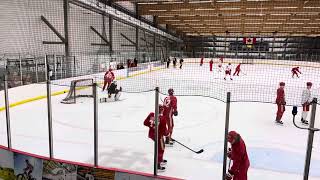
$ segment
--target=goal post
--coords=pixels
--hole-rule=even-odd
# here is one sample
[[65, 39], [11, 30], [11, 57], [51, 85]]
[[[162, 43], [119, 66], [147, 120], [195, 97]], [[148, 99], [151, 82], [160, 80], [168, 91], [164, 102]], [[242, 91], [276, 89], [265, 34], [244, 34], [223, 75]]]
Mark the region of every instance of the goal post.
[[87, 79], [80, 79], [71, 81], [71, 83], [69, 91], [67, 95], [61, 102], [61, 103], [68, 104], [75, 104], [77, 98], [86, 97], [84, 98], [89, 98], [93, 97], [93, 88], [92, 90], [93, 83], [93, 79], [91, 78]]

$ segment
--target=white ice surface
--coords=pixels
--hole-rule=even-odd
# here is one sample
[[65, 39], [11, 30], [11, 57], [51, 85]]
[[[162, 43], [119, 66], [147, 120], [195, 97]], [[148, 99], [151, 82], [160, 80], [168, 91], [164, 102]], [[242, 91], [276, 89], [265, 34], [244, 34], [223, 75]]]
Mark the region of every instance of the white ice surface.
[[[230, 119], [230, 130], [236, 130], [241, 134], [246, 143], [252, 165], [249, 170], [249, 179], [267, 180], [284, 179], [297, 180], [302, 179], [302, 173], [308, 133], [306, 131], [295, 128], [292, 123], [291, 108], [288, 107], [283, 118], [284, 126], [278, 126], [274, 124], [276, 109], [274, 104], [240, 102], [231, 104]], [[197, 155], [178, 145], [166, 148], [165, 157], [168, 161], [167, 170], [163, 175], [198, 180], [221, 179], [222, 163], [218, 160], [222, 158], [225, 115], [225, 103], [214, 99], [202, 97], [178, 97], [178, 104], [179, 116], [175, 118], [174, 138], [197, 150], [204, 148], [204, 153]], [[154, 92], [147, 92], [143, 93], [123, 93], [121, 97], [122, 101], [99, 104], [99, 164], [103, 166], [153, 173], [153, 142], [147, 138], [148, 128], [143, 126], [143, 122], [148, 113], [154, 110]], [[52, 96], [54, 148], [54, 154], [56, 158], [93, 164], [93, 99], [82, 99], [76, 104], [60, 104], [61, 99], [66, 95]], [[205, 84], [200, 83], [200, 88], [215, 88], [219, 89], [225, 87], [232, 87], [232, 84], [240, 83], [243, 88], [247, 82], [251, 82], [275, 89], [279, 80], [284, 79], [290, 84], [296, 84], [302, 87], [305, 82], [312, 76], [312, 72], [307, 71], [301, 79], [291, 79], [290, 74], [282, 78], [272, 74], [276, 80], [268, 80], [263, 81], [263, 77], [258, 76], [259, 71], [249, 71], [254, 66], [243, 67], [248, 75], [237, 78], [233, 81], [224, 82], [221, 78], [221, 74], [211, 76], [206, 66], [201, 69], [194, 65], [194, 67], [187, 66], [184, 70], [174, 69], [166, 70], [121, 81], [123, 86], [136, 84], [138, 88], [147, 89], [155, 84], [166, 86], [176, 83], [177, 93], [182, 93], [183, 89], [178, 87], [190, 88], [185, 91], [191, 93], [196, 84], [204, 80], [201, 76], [207, 77], [209, 83]], [[10, 108], [13, 148], [41, 155], [48, 156], [48, 132], [46, 101], [45, 99]], [[314, 142], [311, 169], [311, 180], [320, 179], [320, 134], [316, 131]], [[6, 145], [5, 113], [3, 110], [0, 114], [0, 144]], [[320, 117], [319, 112], [316, 116], [316, 127], [320, 127]], [[274, 98], [274, 94], [268, 95], [267, 91], [259, 96], [266, 95], [268, 100]], [[154, 78], [162, 72], [162, 81]], [[246, 97], [246, 92], [241, 91], [239, 95]], [[190, 73], [197, 74], [198, 78], [194, 76], [189, 77]], [[143, 80], [150, 81], [148, 85], [143, 84]], [[277, 156], [283, 152], [289, 156]], [[294, 172], [295, 167], [302, 167]], [[277, 155], [272, 158], [269, 153]], [[292, 97], [299, 97], [293, 93]], [[260, 94], [253, 94], [254, 98]], [[257, 65], [256, 69], [263, 68]], [[171, 77], [175, 82], [169, 81]], [[301, 117], [299, 112], [297, 120]], [[176, 81], [179, 77], [182, 81]], [[22, 90], [20, 92], [29, 93]], [[221, 97], [225, 96], [221, 92]], [[310, 77], [306, 74], [310, 73]]]

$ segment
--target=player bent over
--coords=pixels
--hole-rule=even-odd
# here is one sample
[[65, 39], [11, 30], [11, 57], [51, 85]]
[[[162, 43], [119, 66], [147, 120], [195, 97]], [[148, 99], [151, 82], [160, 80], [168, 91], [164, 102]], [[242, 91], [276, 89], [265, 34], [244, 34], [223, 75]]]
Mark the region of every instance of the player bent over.
[[301, 101], [303, 109], [301, 118], [301, 122], [306, 125], [308, 125], [308, 121], [306, 120], [308, 115], [310, 104], [312, 103], [311, 90], [312, 84], [311, 82], [307, 82], [307, 88], [303, 90], [302, 95], [302, 99]]
[[228, 171], [228, 172], [226, 176], [226, 180], [247, 180], [247, 172], [249, 168], [250, 164], [250, 163], [246, 149], [246, 147], [245, 143], [241, 137], [238, 133], [234, 131], [230, 131], [228, 134], [227, 139], [228, 141], [231, 145], [231, 150], [230, 148], [227, 155], [233, 162], [232, 161], [232, 166]]
[[104, 78], [104, 85], [102, 89], [102, 91], [104, 91], [107, 85], [107, 90], [113, 80], [115, 79], [115, 76], [113, 72], [112, 71], [111, 67], [109, 67], [109, 70], [105, 73]]
[[283, 123], [281, 120], [281, 119], [285, 110], [286, 101], [285, 100], [285, 95], [284, 88], [285, 84], [284, 82], [280, 82], [280, 86], [277, 90], [277, 96], [276, 100], [277, 108], [276, 123], [280, 124], [284, 124]]
[[116, 101], [118, 100], [121, 94], [119, 93], [122, 91], [122, 87], [121, 86], [118, 90], [117, 87], [117, 82], [115, 81], [113, 81], [110, 85], [107, 90], [108, 90], [108, 98], [111, 98], [111, 95], [114, 94], [116, 95], [114, 97]]
[[[166, 168], [161, 165], [165, 165], [167, 162], [168, 161], [163, 159], [163, 158], [165, 147], [164, 140], [164, 136], [168, 136], [169, 134], [169, 132], [166, 125], [166, 121], [165, 116], [162, 115], [164, 109], [162, 105], [159, 105], [158, 131], [158, 158], [157, 156], [158, 162], [157, 167], [158, 171], [164, 171], [165, 169]], [[149, 129], [148, 137], [154, 141], [155, 139], [155, 113], [151, 112], [144, 121], [144, 125], [150, 128]]]
[[303, 74], [299, 71], [299, 67], [294, 67], [294, 69], [293, 67], [291, 71], [292, 73], [292, 77], [293, 79], [295, 74], [299, 79], [299, 77], [298, 72], [299, 74]]
[[169, 133], [169, 135], [170, 136], [166, 137], [166, 142], [165, 140], [166, 145], [168, 145], [172, 146], [174, 142], [173, 143], [171, 136], [172, 138], [173, 128], [174, 126], [173, 115], [176, 116], [178, 115], [177, 106], [177, 98], [173, 95], [174, 93], [174, 91], [171, 87], [168, 91], [169, 96], [166, 97], [163, 102], [164, 110], [163, 114], [165, 117], [167, 121], [167, 125]]
[[231, 81], [232, 80], [233, 80], [231, 76], [231, 63], [229, 63], [226, 67], [225, 71], [225, 75], [224, 80], [226, 80], [226, 77], [229, 76]]

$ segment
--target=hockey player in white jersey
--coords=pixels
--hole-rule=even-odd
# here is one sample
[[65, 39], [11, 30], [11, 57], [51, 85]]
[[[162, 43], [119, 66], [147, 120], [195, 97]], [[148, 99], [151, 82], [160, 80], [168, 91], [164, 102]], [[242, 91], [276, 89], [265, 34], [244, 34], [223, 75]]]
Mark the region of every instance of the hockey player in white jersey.
[[225, 75], [224, 80], [226, 80], [226, 77], [229, 76], [230, 80], [233, 80], [231, 74], [231, 63], [228, 63], [228, 64], [225, 69]]
[[301, 101], [303, 109], [301, 118], [301, 122], [306, 125], [308, 125], [308, 121], [306, 120], [308, 115], [310, 104], [312, 103], [311, 90], [312, 84], [311, 82], [307, 82], [307, 88], [303, 90], [302, 94], [302, 98]]

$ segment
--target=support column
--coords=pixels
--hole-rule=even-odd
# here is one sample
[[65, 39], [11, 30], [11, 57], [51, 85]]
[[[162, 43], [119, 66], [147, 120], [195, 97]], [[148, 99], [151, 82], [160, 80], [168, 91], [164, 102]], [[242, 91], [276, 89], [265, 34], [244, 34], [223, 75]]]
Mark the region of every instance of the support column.
[[51, 92], [51, 88], [50, 71], [50, 67], [47, 56], [45, 56], [46, 74], [46, 79], [47, 97], [47, 103], [48, 127], [49, 146], [49, 155], [51, 159], [54, 158], [53, 151], [53, 140], [52, 123], [52, 109]]
[[166, 39], [166, 59], [165, 57], [166, 61], [169, 56], [169, 51], [168, 53], [169, 49], [169, 44], [167, 36]]
[[224, 148], [223, 165], [223, 171], [222, 180], [225, 180], [226, 178], [226, 173], [228, 169], [227, 168], [227, 157], [228, 143], [227, 138], [229, 131], [229, 124], [230, 110], [230, 106], [231, 94], [229, 91], [227, 94], [226, 111], [225, 129], [224, 144]]
[[154, 34], [153, 41], [153, 52], [154, 62], [156, 59], [156, 34]]
[[157, 166], [159, 162], [158, 161], [158, 144], [159, 146], [158, 138], [159, 134], [158, 133], [159, 111], [159, 87], [156, 87], [155, 90], [155, 115], [154, 119], [155, 123], [155, 133], [154, 150], [154, 176], [157, 176]]
[[110, 41], [109, 50], [110, 54], [114, 53], [113, 52], [113, 18], [110, 14], [109, 17], [109, 43]]
[[98, 124], [98, 104], [97, 87], [97, 83], [95, 82], [92, 84], [93, 88], [93, 96], [94, 112], [94, 166], [97, 167], [98, 165], [98, 135], [99, 135], [98, 132], [99, 127]]
[[65, 59], [67, 63], [67, 68], [69, 71], [67, 73], [67, 77], [71, 77], [73, 69], [72, 68], [72, 61], [70, 57], [69, 39], [69, 26], [68, 28], [69, 22], [68, 20], [69, 16], [69, 0], [65, 0], [63, 1], [64, 17], [64, 30], [65, 38], [64, 36], [65, 42]]
[[8, 73], [7, 68], [4, 76], [4, 91], [5, 103], [6, 117], [7, 133], [7, 146], [10, 150], [12, 147], [11, 138], [11, 134], [10, 117], [10, 112], [9, 110], [10, 106], [9, 102], [8, 85]]
[[[308, 137], [307, 149], [305, 163], [304, 172], [304, 176], [303, 180], [308, 180], [309, 176], [309, 172], [310, 168], [311, 158], [313, 145], [314, 133], [315, 133], [314, 126], [315, 122], [316, 112], [317, 103], [312, 103], [311, 115], [310, 120], [309, 132]], [[317, 102], [317, 100], [318, 99], [314, 98], [313, 102]]]

